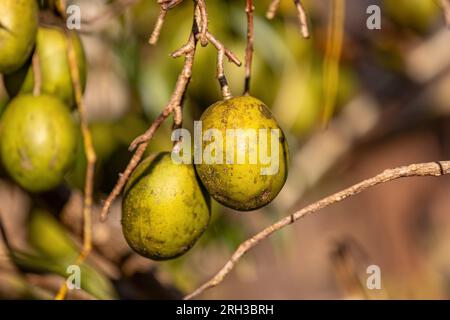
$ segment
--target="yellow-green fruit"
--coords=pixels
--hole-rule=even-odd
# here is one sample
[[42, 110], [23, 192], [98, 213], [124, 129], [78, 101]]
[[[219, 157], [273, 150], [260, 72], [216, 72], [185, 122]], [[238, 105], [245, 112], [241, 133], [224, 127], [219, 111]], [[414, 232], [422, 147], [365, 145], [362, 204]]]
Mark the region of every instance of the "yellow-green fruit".
[[38, 27], [38, 8], [36, 0], [0, 0], [0, 73], [7, 74], [16, 70], [26, 62], [32, 51], [35, 42], [36, 34]]
[[[203, 140], [205, 140], [205, 133], [212, 129], [219, 133], [223, 142], [217, 144], [223, 146], [223, 156], [216, 157], [219, 153], [211, 152], [212, 158], [208, 156], [211, 145], [220, 140], [204, 141], [202, 145], [203, 163], [199, 164], [196, 160], [196, 170], [203, 184], [214, 199], [226, 206], [237, 210], [246, 211], [253, 210], [265, 206], [275, 198], [281, 190], [287, 178], [289, 157], [288, 146], [284, 134], [268, 108], [262, 101], [249, 96], [245, 96], [217, 102], [208, 108], [201, 117], [202, 124]], [[235, 138], [231, 139], [227, 138], [227, 131], [235, 133]], [[247, 139], [246, 136], [250, 137], [253, 132], [257, 139]], [[238, 154], [246, 158], [238, 160]], [[243, 130], [244, 135], [235, 130]], [[267, 142], [267, 148], [263, 148], [265, 142]], [[276, 144], [272, 145], [272, 138]]]
[[388, 13], [398, 24], [411, 28], [420, 32], [424, 32], [428, 30], [432, 23], [440, 13], [440, 9], [436, 1], [430, 0], [384, 0], [383, 3]]
[[[79, 253], [77, 247], [70, 237], [68, 233], [55, 217], [47, 211], [42, 209], [36, 208], [30, 214], [30, 220], [28, 224], [28, 232], [29, 242], [35, 250], [36, 254], [31, 255], [27, 254], [17, 255], [15, 261], [33, 271], [48, 272], [55, 273], [65, 277], [68, 275], [67, 268], [72, 265]], [[117, 295], [113, 286], [109, 279], [99, 271], [94, 268], [85, 262], [80, 266], [81, 270], [81, 287], [88, 292], [99, 299], [116, 299]], [[18, 257], [21, 261], [16, 261]]]
[[[39, 64], [41, 76], [41, 92], [57, 96], [69, 106], [73, 106], [75, 101], [69, 63], [67, 54], [68, 50], [68, 37], [61, 28], [41, 27], [38, 31], [36, 43], [36, 49], [39, 59]], [[5, 85], [10, 96], [15, 96], [20, 93], [29, 93], [33, 92], [34, 82], [34, 74], [32, 65], [29, 61], [17, 71], [5, 77]], [[85, 55], [81, 41], [76, 33], [70, 33], [70, 39], [76, 54], [82, 89], [85, 88], [87, 72]]]
[[33, 192], [42, 192], [56, 187], [62, 180], [64, 175], [72, 163], [76, 152], [76, 129], [72, 118], [67, 106], [62, 103], [58, 98], [47, 95], [36, 96], [28, 95], [21, 95], [11, 101], [3, 115], [0, 126], [0, 156], [5, 169], [16, 182], [26, 189]]
[[28, 225], [28, 236], [30, 244], [41, 253], [50, 258], [55, 259], [69, 259], [74, 260], [78, 253], [77, 248], [64, 229], [54, 217], [47, 211], [36, 207], [30, 214], [30, 219]]
[[170, 153], [160, 153], [149, 156], [135, 170], [126, 186], [122, 206], [122, 223], [124, 235], [128, 243], [135, 251], [143, 256], [156, 260], [164, 260], [174, 258], [183, 254], [191, 248], [206, 229], [210, 219], [210, 200], [197, 178], [193, 165], [177, 164], [172, 161]]

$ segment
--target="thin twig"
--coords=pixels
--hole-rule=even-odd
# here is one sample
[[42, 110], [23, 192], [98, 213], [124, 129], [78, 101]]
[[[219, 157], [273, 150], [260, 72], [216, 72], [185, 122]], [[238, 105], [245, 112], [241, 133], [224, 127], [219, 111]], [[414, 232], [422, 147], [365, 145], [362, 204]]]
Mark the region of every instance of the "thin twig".
[[[83, 244], [82, 249], [76, 261], [76, 265], [81, 265], [92, 250], [92, 218], [91, 214], [93, 201], [94, 173], [96, 160], [96, 154], [93, 146], [92, 137], [88, 125], [86, 110], [83, 101], [80, 77], [75, 50], [72, 43], [72, 33], [68, 32], [67, 35], [67, 53], [70, 69], [70, 73], [75, 94], [75, 99], [80, 118], [80, 122], [84, 146], [87, 162], [86, 177], [84, 194], [83, 215]], [[60, 300], [64, 299], [67, 292], [67, 285], [65, 281], [55, 298], [55, 299]]]
[[40, 65], [40, 61], [39, 56], [36, 50], [32, 57], [32, 66], [34, 81], [33, 94], [34, 96], [38, 96], [41, 94], [42, 80], [41, 70]]
[[222, 91], [222, 95], [224, 99], [228, 99], [232, 97], [231, 91], [228, 84], [224, 71], [224, 60], [225, 56], [232, 62], [238, 66], [242, 65], [241, 61], [235, 56], [233, 52], [228, 49], [208, 31], [206, 35], [207, 37], [208, 41], [212, 43], [216, 48], [218, 52], [217, 65], [217, 78], [221, 87]]
[[266, 13], [266, 15], [267, 19], [272, 20], [275, 16], [278, 10], [281, 0], [272, 0], [271, 4], [270, 4], [268, 9]]
[[208, 29], [208, 17], [206, 8], [206, 4], [205, 0], [198, 0], [198, 7], [200, 19], [200, 30], [199, 34], [200, 42], [203, 47], [207, 46], [208, 42], [207, 36], [206, 36]]
[[305, 39], [310, 37], [309, 29], [308, 25], [307, 16], [303, 6], [300, 0], [293, 0], [297, 10], [300, 28], [300, 30], [302, 35]]
[[208, 31], [208, 17], [206, 11], [206, 4], [204, 0], [198, 0], [197, 13], [199, 17], [200, 33], [197, 35], [202, 42], [202, 36], [204, 43], [201, 44], [205, 47], [209, 41], [214, 45], [218, 52], [217, 55], [217, 77], [219, 84], [221, 88], [223, 99], [230, 99], [232, 96], [225, 74], [224, 67], [224, 61], [225, 55], [232, 62], [238, 66], [242, 66], [240, 60], [236, 57], [232, 51], [228, 49], [217, 39]]
[[[231, 93], [227, 81], [224, 74], [224, 60], [225, 56], [239, 67], [241, 64], [240, 60], [228, 49], [208, 31], [208, 25], [206, 9], [206, 5], [204, 0], [193, 0], [195, 5], [192, 31], [187, 43], [170, 55], [175, 58], [185, 55], [185, 60], [183, 68], [179, 76], [173, 93], [170, 100], [161, 113], [155, 120], [147, 131], [132, 142], [129, 148], [134, 154], [127, 166], [124, 172], [120, 174], [119, 179], [112, 191], [104, 202], [100, 216], [101, 222], [106, 220], [111, 206], [114, 200], [119, 196], [130, 176], [142, 158], [145, 151], [149, 143], [156, 131], [167, 118], [172, 114], [174, 115], [174, 128], [180, 127], [182, 123], [182, 107], [185, 94], [191, 78], [193, 64], [198, 40], [204, 35], [207, 42], [211, 42], [216, 48], [218, 52], [217, 71], [217, 76], [222, 89], [224, 99], [231, 98]], [[159, 0], [158, 2], [164, 10], [169, 10], [184, 0]]]
[[247, 43], [245, 61], [245, 78], [244, 91], [244, 95], [248, 95], [250, 91], [250, 86], [253, 56], [254, 50], [254, 9], [253, 0], [247, 0], [246, 3], [247, 25]]
[[442, 176], [450, 173], [450, 161], [439, 161], [441, 162], [422, 163], [385, 170], [385, 171], [369, 179], [365, 180], [342, 191], [336, 193], [310, 205], [286, 217], [271, 225], [247, 240], [240, 245], [223, 267], [216, 275], [193, 292], [183, 299], [191, 299], [199, 295], [208, 289], [220, 284], [242, 257], [246, 253], [265, 239], [277, 231], [291, 224], [300, 219], [336, 203], [340, 202], [348, 198], [356, 195], [374, 186], [404, 177]]
[[149, 40], [149, 44], [154, 45], [156, 44], [159, 38], [161, 30], [165, 20], [165, 18], [167, 14], [167, 10], [161, 8], [153, 31]]
[[178, 77], [175, 89], [168, 103], [160, 114], [145, 133], [135, 139], [131, 144], [129, 150], [134, 151], [134, 155], [128, 164], [124, 172], [120, 175], [119, 179], [114, 188], [104, 203], [102, 209], [100, 216], [101, 222], [106, 220], [111, 206], [113, 202], [122, 191], [131, 174], [139, 163], [149, 143], [156, 131], [167, 118], [171, 114], [176, 110], [175, 115], [175, 123], [181, 123], [181, 116], [180, 111], [184, 96], [191, 78], [193, 64], [197, 45], [198, 23], [198, 17], [195, 8], [193, 27], [188, 42], [179, 49], [170, 55], [175, 58], [185, 55], [184, 65], [181, 72]]
[[[226, 49], [223, 44], [214, 37], [211, 33], [207, 32], [207, 39], [216, 47], [217, 51], [217, 78], [221, 87], [223, 99], [227, 100], [232, 97], [231, 91], [229, 87], [228, 82], [225, 76], [224, 67], [224, 58], [226, 54]], [[238, 64], [240, 66], [240, 60]]]
[[[308, 26], [307, 15], [301, 2], [301, 0], [293, 0], [296, 8], [299, 22], [300, 31], [303, 37], [305, 38], [309, 38], [310, 36], [309, 28]], [[272, 0], [271, 4], [270, 4], [266, 14], [267, 19], [272, 20], [275, 16], [278, 10], [281, 0]]]
[[158, 0], [158, 4], [160, 4], [165, 10], [169, 10], [173, 8], [183, 2], [185, 0]]

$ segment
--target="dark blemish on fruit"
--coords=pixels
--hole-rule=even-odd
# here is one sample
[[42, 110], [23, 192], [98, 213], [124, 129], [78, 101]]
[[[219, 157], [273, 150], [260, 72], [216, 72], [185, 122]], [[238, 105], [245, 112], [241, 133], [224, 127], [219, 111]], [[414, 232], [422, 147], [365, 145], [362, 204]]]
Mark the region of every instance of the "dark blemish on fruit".
[[33, 167], [32, 163], [30, 159], [26, 153], [26, 151], [22, 148], [20, 148], [19, 151], [19, 153], [21, 161], [21, 165], [24, 169], [28, 170], [32, 170], [33, 168]]

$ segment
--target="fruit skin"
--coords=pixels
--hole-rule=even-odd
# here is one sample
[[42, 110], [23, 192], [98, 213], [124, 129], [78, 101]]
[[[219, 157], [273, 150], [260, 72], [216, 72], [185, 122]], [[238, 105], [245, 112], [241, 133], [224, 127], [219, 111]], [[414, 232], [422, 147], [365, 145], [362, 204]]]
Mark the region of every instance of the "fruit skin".
[[185, 253], [192, 247], [208, 226], [210, 218], [210, 199], [198, 181], [193, 165], [181, 164], [176, 164], [172, 161], [170, 153], [164, 152], [149, 156], [137, 167], [126, 186], [122, 206], [122, 223], [124, 235], [128, 243], [137, 253], [154, 260], [165, 260], [177, 257]]
[[32, 51], [35, 41], [38, 25], [38, 6], [36, 0], [1, 0], [0, 5], [0, 73], [7, 74], [15, 71], [26, 62]]
[[28, 239], [33, 248], [52, 259], [74, 261], [78, 254], [77, 248], [70, 238], [67, 233], [57, 220], [52, 215], [52, 214], [44, 209], [38, 208], [33, 208], [30, 214], [28, 225]]
[[3, 115], [0, 127], [0, 156], [5, 169], [14, 180], [25, 189], [32, 192], [40, 192], [49, 190], [57, 186], [62, 180], [65, 173], [72, 164], [76, 150], [77, 133], [74, 122], [68, 109], [60, 100], [55, 97], [47, 95], [36, 96], [28, 95], [21, 95], [11, 101]]
[[[289, 150], [284, 134], [268, 108], [264, 103], [257, 99], [249, 96], [243, 96], [217, 102], [208, 108], [201, 117], [203, 134], [207, 129], [217, 129], [222, 133], [224, 149], [222, 153], [226, 154], [226, 129], [268, 129], [280, 129], [279, 150], [278, 158], [279, 170], [274, 175], [261, 175], [261, 168], [269, 167], [259, 163], [259, 156], [257, 164], [250, 164], [247, 157], [244, 164], [223, 164], [196, 164], [196, 169], [201, 181], [213, 198], [225, 206], [242, 211], [255, 210], [268, 204], [276, 197], [283, 187], [287, 177], [289, 162]], [[204, 154], [205, 146], [211, 142], [202, 142], [202, 154]], [[235, 156], [237, 142], [235, 145]]]
[[[40, 27], [37, 34], [36, 49], [39, 59], [39, 63], [41, 75], [41, 92], [54, 95], [58, 97], [70, 107], [74, 105], [75, 100], [70, 71], [70, 67], [67, 55], [67, 50], [68, 42], [67, 37], [62, 29], [51, 27]], [[30, 61], [15, 72], [5, 77], [5, 85], [9, 95], [13, 97], [20, 93], [32, 93], [34, 85], [34, 74], [32, 65]], [[71, 41], [76, 54], [82, 89], [84, 90], [86, 83], [87, 72], [86, 67], [86, 60], [83, 47], [79, 36], [75, 33], [71, 33]]]

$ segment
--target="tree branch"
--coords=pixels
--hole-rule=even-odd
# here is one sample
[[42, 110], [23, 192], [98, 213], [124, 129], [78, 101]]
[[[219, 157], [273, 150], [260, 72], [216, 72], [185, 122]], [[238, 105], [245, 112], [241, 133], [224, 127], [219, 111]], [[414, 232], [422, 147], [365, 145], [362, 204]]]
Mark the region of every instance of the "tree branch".
[[278, 10], [281, 0], [272, 0], [270, 5], [269, 6], [267, 11], [266, 14], [267, 19], [272, 20], [275, 16]]
[[180, 110], [184, 96], [191, 78], [193, 64], [197, 45], [198, 23], [199, 18], [196, 13], [196, 9], [194, 9], [194, 18], [192, 30], [188, 42], [179, 49], [170, 55], [175, 58], [185, 55], [184, 65], [181, 72], [178, 77], [174, 91], [168, 103], [160, 114], [145, 133], [135, 139], [131, 144], [129, 148], [130, 151], [135, 151], [133, 156], [127, 166], [124, 172], [120, 175], [119, 179], [114, 188], [104, 203], [102, 209], [100, 216], [101, 222], [106, 220], [111, 206], [114, 200], [119, 196], [130, 176], [141, 160], [148, 145], [154, 134], [164, 121], [168, 118], [170, 114], [175, 113], [175, 124], [182, 122]]
[[254, 9], [253, 0], [247, 0], [246, 3], [247, 25], [247, 43], [245, 61], [245, 78], [244, 91], [244, 95], [248, 95], [250, 90], [250, 86], [253, 56], [254, 50]]
[[[300, 32], [304, 38], [309, 38], [310, 36], [309, 28], [308, 26], [307, 15], [301, 2], [301, 0], [293, 0], [296, 8], [299, 21]], [[272, 1], [266, 13], [266, 15], [267, 19], [272, 20], [275, 16], [278, 10], [281, 0], [272, 0]]]
[[308, 25], [307, 16], [303, 6], [300, 0], [294, 0], [294, 3], [296, 7], [299, 21], [300, 29], [302, 35], [305, 39], [310, 37], [309, 29]]
[[232, 96], [231, 91], [229, 87], [228, 82], [225, 76], [224, 69], [224, 57], [227, 56], [229, 60], [233, 62], [238, 66], [242, 65], [241, 64], [240, 60], [230, 51], [218, 40], [209, 32], [206, 33], [207, 40], [212, 43], [216, 48], [218, 52], [217, 63], [217, 78], [221, 87], [223, 99], [230, 99]]
[[[80, 122], [85, 152], [87, 160], [84, 194], [83, 215], [83, 244], [82, 249], [75, 263], [77, 265], [81, 265], [92, 250], [92, 216], [91, 216], [93, 200], [94, 176], [96, 158], [96, 154], [93, 146], [92, 137], [88, 125], [86, 110], [83, 101], [80, 77], [77, 61], [76, 53], [72, 43], [72, 33], [67, 32], [67, 54], [69, 62], [70, 72], [71, 77], [75, 94], [75, 99], [80, 117]], [[65, 281], [54, 299], [60, 300], [64, 299], [67, 292], [67, 285]]]
[[33, 90], [33, 94], [34, 96], [38, 96], [41, 94], [42, 80], [41, 70], [40, 65], [40, 61], [39, 56], [36, 50], [32, 57], [32, 66], [34, 82]]
[[[135, 152], [125, 170], [120, 176], [118, 181], [112, 191], [104, 202], [100, 216], [101, 221], [106, 221], [109, 210], [114, 200], [119, 196], [130, 176], [141, 160], [146, 149], [149, 143], [156, 131], [167, 118], [172, 114], [174, 115], [174, 128], [180, 127], [182, 123], [182, 107], [184, 96], [191, 78], [193, 64], [198, 40], [203, 41], [202, 45], [207, 45], [208, 42], [212, 43], [216, 48], [218, 52], [217, 71], [217, 76], [222, 89], [222, 94], [225, 100], [231, 97], [231, 93], [224, 74], [224, 57], [226, 56], [232, 62], [239, 66], [241, 65], [240, 60], [208, 31], [208, 23], [206, 9], [206, 5], [204, 0], [194, 0], [194, 12], [193, 27], [188, 42], [170, 55], [175, 58], [185, 55], [185, 62], [182, 71], [178, 77], [175, 89], [168, 103], [160, 114], [145, 133], [135, 139], [130, 145], [129, 150]], [[184, 0], [158, 0], [162, 10], [169, 10]], [[159, 34], [161, 22], [157, 22], [154, 33]], [[160, 13], [159, 20], [163, 21], [162, 13]]]
[[241, 244], [226, 263], [222, 269], [212, 278], [190, 294], [185, 297], [186, 300], [194, 298], [203, 293], [204, 291], [220, 284], [231, 271], [244, 254], [274, 233], [300, 219], [327, 207], [363, 192], [367, 189], [377, 185], [401, 178], [407, 177], [442, 176], [450, 173], [450, 161], [440, 161], [438, 162], [424, 163], [414, 164], [387, 170], [369, 179], [365, 180], [342, 191], [336, 193], [310, 205], [282, 219], [266, 228]]
[[159, 39], [160, 34], [162, 27], [164, 23], [167, 12], [168, 11], [162, 8], [161, 8], [153, 31], [149, 40], [149, 44], [154, 45], [156, 44]]

